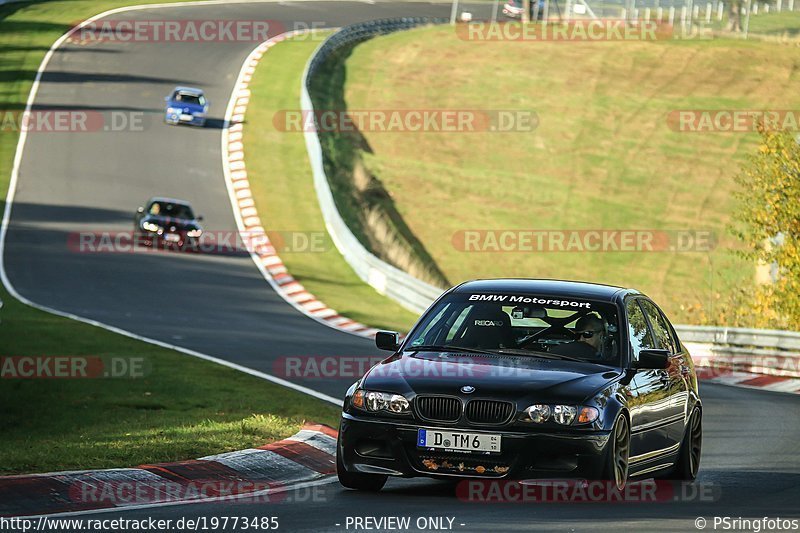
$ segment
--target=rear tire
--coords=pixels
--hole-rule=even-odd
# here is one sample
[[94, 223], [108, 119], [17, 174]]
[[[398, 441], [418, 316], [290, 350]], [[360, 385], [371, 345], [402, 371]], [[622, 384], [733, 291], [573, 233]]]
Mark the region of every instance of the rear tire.
[[702, 416], [700, 408], [696, 407], [693, 410], [686, 427], [679, 451], [678, 459], [671, 474], [668, 477], [668, 479], [687, 481], [695, 481], [699, 469], [702, 447]]
[[373, 492], [377, 492], [381, 490], [387, 481], [388, 477], [387, 475], [348, 472], [344, 467], [340, 454], [340, 446], [337, 441], [336, 468], [337, 476], [340, 484], [346, 488], [356, 490]]

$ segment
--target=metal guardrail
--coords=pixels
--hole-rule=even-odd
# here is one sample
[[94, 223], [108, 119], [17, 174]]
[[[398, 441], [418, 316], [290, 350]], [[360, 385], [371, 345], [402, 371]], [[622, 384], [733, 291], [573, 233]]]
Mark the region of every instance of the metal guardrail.
[[[800, 378], [800, 333], [782, 331], [702, 326], [676, 326], [679, 336], [692, 353], [698, 365], [724, 371], [750, 372]], [[443, 291], [439, 288], [421, 281], [382, 260], [367, 250], [358, 240], [346, 224], [338, 211], [324, 170], [322, 149], [316, 132], [305, 131], [305, 140], [312, 168], [316, 193], [327, 229], [337, 248], [359, 277], [382, 294], [386, 295], [413, 312], [422, 313]], [[321, 64], [338, 49], [377, 36], [426, 24], [447, 23], [446, 19], [405, 18], [373, 21], [346, 27], [326, 39], [318, 48], [308, 62], [301, 83], [301, 109], [313, 116], [314, 109], [308, 88], [309, 82]]]
[[[442, 289], [426, 283], [387, 263], [368, 251], [354, 235], [341, 216], [336, 206], [324, 168], [322, 148], [316, 132], [305, 131], [305, 140], [313, 174], [315, 188], [326, 227], [338, 250], [360, 278], [380, 293], [391, 298], [412, 312], [421, 313], [442, 293]], [[301, 110], [313, 117], [314, 109], [308, 87], [319, 66], [334, 52], [342, 47], [364, 41], [378, 35], [382, 35], [423, 25], [447, 23], [448, 19], [419, 18], [418, 17], [371, 21], [346, 27], [327, 38], [317, 49], [308, 62], [301, 83]]]
[[697, 366], [712, 369], [715, 373], [723, 375], [728, 372], [744, 372], [794, 378], [800, 378], [800, 333], [774, 330], [701, 326], [675, 326], [680, 338], [692, 354]]

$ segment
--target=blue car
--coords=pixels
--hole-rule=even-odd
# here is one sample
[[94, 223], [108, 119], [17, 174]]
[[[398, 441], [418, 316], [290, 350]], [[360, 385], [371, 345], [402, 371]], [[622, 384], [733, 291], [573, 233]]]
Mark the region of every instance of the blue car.
[[209, 103], [201, 89], [185, 87], [176, 87], [169, 96], [165, 98], [166, 103], [165, 120], [166, 124], [187, 124], [201, 127], [205, 125]]

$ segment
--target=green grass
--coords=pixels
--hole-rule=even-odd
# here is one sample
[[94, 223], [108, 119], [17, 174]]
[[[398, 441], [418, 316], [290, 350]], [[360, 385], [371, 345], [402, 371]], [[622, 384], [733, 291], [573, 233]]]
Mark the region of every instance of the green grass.
[[[383, 183], [409, 228], [426, 248], [452, 283], [475, 277], [517, 276], [580, 279], [638, 287], [661, 303], [677, 322], [714, 322], [716, 302], [724, 301], [734, 288], [751, 282], [755, 268], [732, 255], [728, 226], [735, 207], [733, 177], [746, 155], [755, 151], [758, 137], [753, 133], [679, 133], [668, 128], [666, 114], [675, 109], [797, 109], [800, 104], [796, 47], [732, 39], [642, 42], [473, 42], [459, 39], [448, 26], [391, 34], [357, 46], [347, 62], [345, 96], [349, 109], [533, 109], [539, 114], [540, 125], [533, 133], [363, 133], [372, 152], [362, 154], [370, 171]], [[619, 229], [712, 230], [722, 241], [712, 253], [465, 253], [455, 247], [451, 238], [464, 229]]]
[[302, 133], [279, 131], [272, 122], [276, 112], [284, 110], [298, 110], [300, 79], [307, 59], [320, 42], [308, 39], [297, 39], [284, 42], [273, 48], [265, 55], [254, 76], [250, 88], [252, 92], [244, 133], [244, 143], [249, 179], [261, 220], [265, 227], [271, 230], [314, 232], [324, 237], [323, 252], [299, 253], [279, 253], [290, 273], [318, 298], [345, 316], [376, 327], [402, 331], [407, 331], [416, 319], [414, 315], [372, 289], [358, 278], [336, 249], [326, 231], [313, 185], [313, 179]]
[[[74, 321], [50, 315], [16, 302], [0, 287], [0, 297], [6, 305], [0, 311], [0, 356], [61, 355], [144, 357], [150, 372], [141, 379], [75, 379], [69, 380], [3, 379], [0, 388], [0, 474], [92, 468], [125, 467], [145, 463], [190, 459], [210, 454], [261, 445], [294, 433], [305, 419], [336, 425], [339, 409], [326, 403], [236, 371]], [[0, 110], [23, 110], [35, 72], [46, 50], [74, 21], [129, 2], [92, 0], [10, 5], [0, 8]], [[0, 190], [5, 199], [17, 137], [11, 133], [0, 133]]]
[[763, 14], [763, 13], [756, 16], [751, 15], [748, 29], [749, 33], [776, 36], [782, 36], [795, 37], [800, 35], [800, 12], [787, 12]]
[[94, 379], [3, 379], [0, 388], [0, 473], [37, 472], [71, 469], [122, 467], [154, 462], [189, 459], [226, 451], [261, 445], [294, 433], [305, 419], [336, 426], [338, 409], [334, 406], [243, 373], [77, 322], [46, 314], [6, 298], [0, 328], [0, 344], [3, 356], [14, 355], [140, 357], [145, 360], [146, 375], [140, 378]]

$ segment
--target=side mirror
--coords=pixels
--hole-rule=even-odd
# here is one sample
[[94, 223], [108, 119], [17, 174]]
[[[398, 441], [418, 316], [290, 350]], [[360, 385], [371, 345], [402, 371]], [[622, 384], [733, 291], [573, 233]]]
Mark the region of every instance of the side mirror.
[[144, 213], [144, 207], [138, 207], [137, 209], [137, 213]]
[[198, 216], [196, 220], [199, 221], [203, 221], [204, 217], [201, 215], [202, 216]]
[[669, 353], [667, 350], [659, 349], [644, 349], [639, 352], [639, 357], [638, 361], [634, 361], [632, 365], [634, 369], [666, 369], [669, 365]]
[[398, 349], [400, 344], [399, 339], [399, 335], [397, 332], [387, 331], [378, 331], [375, 336], [375, 342], [377, 347], [382, 350], [395, 351]]

